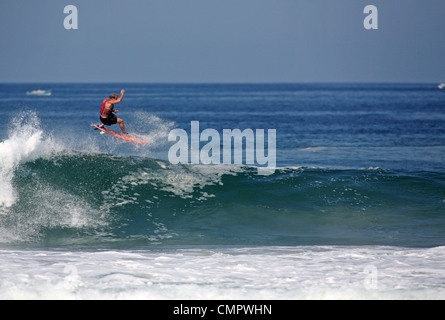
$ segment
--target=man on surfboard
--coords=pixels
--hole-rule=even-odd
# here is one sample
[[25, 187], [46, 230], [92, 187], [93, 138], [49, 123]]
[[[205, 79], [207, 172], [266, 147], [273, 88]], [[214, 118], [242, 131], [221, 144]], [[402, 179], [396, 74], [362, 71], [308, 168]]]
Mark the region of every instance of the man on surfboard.
[[104, 99], [101, 105], [100, 112], [100, 119], [102, 123], [99, 126], [99, 128], [104, 128], [105, 125], [110, 126], [114, 124], [118, 123], [123, 134], [127, 135], [125, 128], [123, 119], [117, 118], [115, 114], [112, 113], [118, 113], [118, 110], [114, 110], [114, 105], [121, 102], [123, 98], [125, 90], [121, 90], [121, 94], [119, 98], [118, 98], [117, 94], [111, 94], [109, 98]]

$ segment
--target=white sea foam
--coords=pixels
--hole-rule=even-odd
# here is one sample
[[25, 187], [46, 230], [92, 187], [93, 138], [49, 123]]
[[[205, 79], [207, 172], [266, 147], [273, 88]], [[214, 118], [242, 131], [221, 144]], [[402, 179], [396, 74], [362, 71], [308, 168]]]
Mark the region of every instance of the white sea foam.
[[[193, 198], [200, 200], [215, 196], [203, 191], [204, 186], [222, 184], [222, 176], [227, 175], [235, 175], [243, 170], [241, 166], [212, 165], [214, 166], [189, 164], [190, 165], [173, 165], [166, 162], [158, 161], [159, 168], [154, 169], [146, 168], [142, 168], [136, 172], [132, 172], [122, 178], [113, 185], [110, 190], [103, 192], [105, 196], [109, 195], [114, 199], [120, 200], [119, 204], [133, 203], [138, 200], [138, 195], [132, 196], [128, 196], [127, 190], [142, 185], [150, 184], [156, 190], [161, 190], [182, 198]], [[201, 195], [196, 197], [195, 192]], [[110, 199], [111, 202], [116, 203]]]
[[221, 249], [192, 249], [161, 251], [109, 251], [85, 252], [0, 250], [0, 262], [2, 269], [0, 276], [0, 299], [216, 299], [445, 299], [445, 272], [442, 267], [445, 262], [445, 248], [415, 249], [392, 247], [348, 247], [312, 246], [308, 247], [270, 247]]
[[8, 139], [0, 143], [0, 213], [5, 213], [5, 209], [12, 206], [16, 200], [16, 195], [12, 184], [12, 180], [16, 169], [19, 164], [27, 161], [31, 161], [54, 149], [55, 145], [51, 137], [44, 137], [43, 132], [40, 127], [40, 123], [37, 115], [33, 112], [24, 112], [17, 115], [11, 122]]
[[[80, 227], [96, 225], [102, 221], [97, 219], [91, 206], [79, 197], [62, 190], [57, 189], [47, 184], [30, 172], [17, 171], [21, 164], [41, 158], [50, 158], [55, 154], [62, 151], [66, 152], [62, 144], [58, 143], [49, 135], [45, 134], [41, 127], [37, 113], [28, 111], [17, 114], [10, 123], [8, 138], [0, 144], [0, 214], [4, 215], [0, 228], [0, 243], [8, 243], [18, 241], [25, 241], [38, 238], [41, 228], [64, 227]], [[14, 185], [14, 179], [17, 174], [25, 175], [29, 183], [28, 190], [24, 190], [25, 199], [20, 199]]]

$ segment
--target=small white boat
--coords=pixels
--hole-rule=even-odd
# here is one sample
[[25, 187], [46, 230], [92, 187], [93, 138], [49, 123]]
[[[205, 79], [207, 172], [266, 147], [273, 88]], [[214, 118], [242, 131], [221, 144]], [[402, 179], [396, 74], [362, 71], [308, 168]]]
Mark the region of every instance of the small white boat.
[[42, 90], [38, 89], [38, 90], [27, 91], [26, 94], [28, 95], [45, 96], [51, 96], [52, 93], [51, 90]]
[[445, 89], [445, 81], [444, 83], [440, 83], [438, 86], [439, 89]]

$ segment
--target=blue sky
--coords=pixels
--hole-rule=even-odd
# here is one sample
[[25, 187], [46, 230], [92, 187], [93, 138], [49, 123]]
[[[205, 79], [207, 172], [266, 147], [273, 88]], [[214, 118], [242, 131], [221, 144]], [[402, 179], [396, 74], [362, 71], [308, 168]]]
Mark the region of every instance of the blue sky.
[[[445, 79], [445, 1], [439, 0], [198, 0], [1, 0], [0, 5], [0, 82], [240, 82], [438, 82]], [[379, 30], [365, 30], [363, 8], [371, 3], [378, 8]], [[66, 30], [63, 26], [65, 15], [62, 11], [66, 5], [75, 5], [78, 10], [79, 30]]]

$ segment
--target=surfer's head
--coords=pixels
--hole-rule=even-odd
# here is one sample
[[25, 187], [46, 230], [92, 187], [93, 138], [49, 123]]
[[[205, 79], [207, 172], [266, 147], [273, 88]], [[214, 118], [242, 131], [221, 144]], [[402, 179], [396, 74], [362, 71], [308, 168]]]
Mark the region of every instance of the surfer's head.
[[117, 94], [111, 94], [110, 97], [110, 99], [117, 99], [118, 98]]

